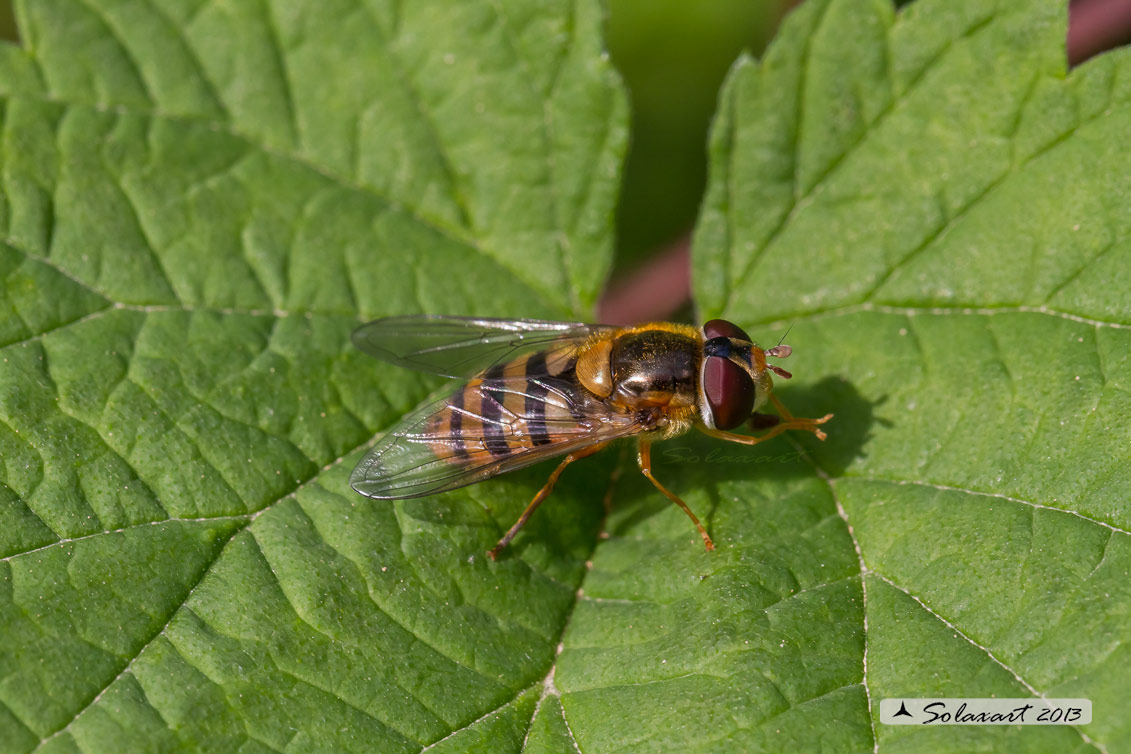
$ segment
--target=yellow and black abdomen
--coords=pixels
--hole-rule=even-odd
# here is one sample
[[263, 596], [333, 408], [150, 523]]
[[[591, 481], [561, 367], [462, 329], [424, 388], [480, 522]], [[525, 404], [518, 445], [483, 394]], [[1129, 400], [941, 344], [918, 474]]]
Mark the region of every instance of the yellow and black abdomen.
[[433, 416], [429, 430], [435, 455], [455, 465], [477, 465], [574, 439], [579, 428], [587, 427], [593, 398], [577, 380], [575, 348], [535, 352], [491, 367], [452, 394]]

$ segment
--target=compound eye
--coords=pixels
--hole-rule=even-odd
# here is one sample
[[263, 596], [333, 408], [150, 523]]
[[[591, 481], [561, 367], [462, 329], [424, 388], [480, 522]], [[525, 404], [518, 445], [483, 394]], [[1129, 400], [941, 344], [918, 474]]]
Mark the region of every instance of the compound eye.
[[724, 337], [737, 339], [749, 342], [753, 342], [750, 336], [742, 329], [733, 323], [726, 320], [718, 319], [714, 319], [707, 322], [703, 325], [703, 330], [705, 338], [709, 340], [718, 337]]
[[703, 366], [702, 379], [703, 390], [715, 428], [723, 430], [733, 429], [744, 423], [752, 413], [756, 397], [756, 388], [749, 374], [735, 363], [725, 358], [715, 356], [707, 358]]

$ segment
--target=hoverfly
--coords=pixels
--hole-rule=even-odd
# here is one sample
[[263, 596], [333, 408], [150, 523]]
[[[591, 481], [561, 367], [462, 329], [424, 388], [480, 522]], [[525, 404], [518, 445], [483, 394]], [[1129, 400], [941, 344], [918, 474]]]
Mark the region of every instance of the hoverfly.
[[[514, 524], [488, 553], [494, 559], [547, 497], [566, 466], [620, 438], [637, 437], [639, 468], [652, 484], [690, 516], [709, 551], [714, 542], [687, 504], [652, 476], [651, 443], [683, 434], [693, 427], [719, 439], [753, 446], [789, 430], [811, 431], [822, 441], [827, 436], [820, 428], [833, 414], [814, 419], [794, 417], [773, 393], [772, 373], [787, 379], [791, 373], [766, 361], [791, 355], [789, 345], [759, 348], [744, 330], [729, 321], [714, 319], [699, 328], [669, 322], [625, 327], [531, 320], [513, 320], [422, 315], [384, 318], [363, 325], [353, 332], [354, 345], [374, 357], [403, 367], [468, 381], [444, 398], [415, 410], [389, 431], [358, 464], [350, 478], [351, 487], [364, 496], [381, 499], [414, 498], [451, 490], [553, 457], [565, 456]], [[747, 422], [769, 430], [757, 437], [729, 432]], [[776, 409], [778, 416], [756, 413], [767, 401]]]

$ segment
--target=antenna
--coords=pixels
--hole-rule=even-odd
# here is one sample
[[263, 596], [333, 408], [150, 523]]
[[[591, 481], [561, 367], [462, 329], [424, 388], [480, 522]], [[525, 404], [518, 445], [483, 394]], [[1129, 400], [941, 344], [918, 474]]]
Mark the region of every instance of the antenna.
[[787, 336], [792, 329], [792, 323], [791, 323], [779, 341], [777, 345], [780, 346], [784, 341]]

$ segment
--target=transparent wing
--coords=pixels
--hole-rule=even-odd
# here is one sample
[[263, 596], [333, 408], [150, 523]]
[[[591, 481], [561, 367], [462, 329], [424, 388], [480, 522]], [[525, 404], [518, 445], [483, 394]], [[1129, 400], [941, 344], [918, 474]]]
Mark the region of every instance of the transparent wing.
[[636, 416], [614, 413], [572, 379], [572, 366], [554, 376], [539, 365], [553, 362], [553, 354], [539, 353], [494, 367], [444, 399], [418, 409], [387, 433], [358, 464], [350, 478], [351, 487], [365, 496], [386, 499], [418, 497], [450, 490], [594, 444], [637, 434], [645, 428]]
[[410, 369], [457, 378], [470, 377], [497, 363], [510, 360], [521, 354], [535, 351], [557, 342], [585, 340], [592, 333], [612, 328], [608, 326], [536, 320], [513, 320], [426, 315], [386, 317], [360, 326], [351, 335], [356, 347], [374, 357]]

